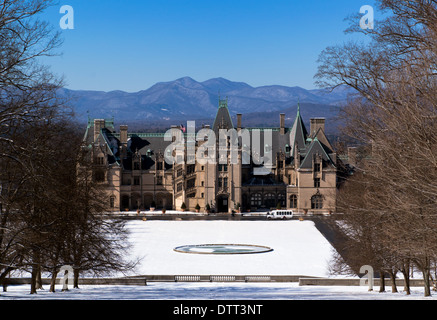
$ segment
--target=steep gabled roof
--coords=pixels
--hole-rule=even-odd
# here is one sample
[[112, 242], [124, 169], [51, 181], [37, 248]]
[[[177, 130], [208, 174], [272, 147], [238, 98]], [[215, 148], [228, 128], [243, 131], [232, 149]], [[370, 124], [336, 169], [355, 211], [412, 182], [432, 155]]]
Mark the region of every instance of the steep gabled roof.
[[308, 133], [305, 126], [301, 116], [300, 113], [300, 104], [298, 103], [297, 115], [293, 125], [291, 129], [290, 136], [290, 145], [292, 152], [291, 154], [293, 155], [295, 151], [295, 146], [297, 143], [297, 146], [300, 152], [304, 152], [306, 148], [306, 140]]
[[109, 165], [114, 163], [118, 165], [120, 165], [120, 164], [119, 141], [108, 128], [103, 128], [100, 134], [103, 138], [110, 152], [108, 156]]
[[322, 158], [323, 162], [329, 164], [335, 168], [335, 164], [330, 157], [323, 146], [320, 142], [317, 137], [312, 140], [312, 141], [309, 147], [306, 155], [304, 159], [301, 163], [300, 168], [305, 169], [312, 169], [313, 165], [313, 157], [315, 154], [319, 154]]
[[334, 149], [328, 139], [323, 129], [321, 128], [319, 128], [315, 134], [313, 138], [317, 138], [319, 142], [323, 145], [327, 153], [331, 153], [334, 152]]

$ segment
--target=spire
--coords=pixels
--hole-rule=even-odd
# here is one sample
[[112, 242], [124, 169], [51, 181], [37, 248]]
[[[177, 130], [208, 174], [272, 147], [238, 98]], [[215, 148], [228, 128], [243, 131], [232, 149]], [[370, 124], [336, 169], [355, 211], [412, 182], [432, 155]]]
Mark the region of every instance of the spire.
[[234, 128], [231, 117], [229, 113], [228, 106], [228, 99], [227, 96], [225, 100], [223, 100], [219, 98], [219, 105], [215, 119], [213, 126], [213, 130], [217, 133], [219, 129], [229, 129]]
[[226, 99], [221, 100], [219, 96], [219, 108], [226, 107], [224, 108], [228, 108], [228, 97], [226, 97]]
[[291, 127], [290, 140], [290, 145], [293, 149], [292, 154], [294, 154], [294, 149], [297, 145], [298, 150], [300, 151], [304, 151], [306, 146], [306, 139], [308, 134], [301, 116], [300, 111], [300, 103], [298, 100], [297, 113], [296, 118], [292, 128]]

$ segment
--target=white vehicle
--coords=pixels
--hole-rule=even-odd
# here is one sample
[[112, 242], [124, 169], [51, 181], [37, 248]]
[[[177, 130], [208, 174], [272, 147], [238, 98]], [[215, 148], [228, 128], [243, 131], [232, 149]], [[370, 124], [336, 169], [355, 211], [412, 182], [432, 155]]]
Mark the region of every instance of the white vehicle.
[[293, 216], [293, 210], [283, 210], [277, 209], [279, 210], [273, 210], [268, 212], [267, 215], [267, 219], [291, 219]]

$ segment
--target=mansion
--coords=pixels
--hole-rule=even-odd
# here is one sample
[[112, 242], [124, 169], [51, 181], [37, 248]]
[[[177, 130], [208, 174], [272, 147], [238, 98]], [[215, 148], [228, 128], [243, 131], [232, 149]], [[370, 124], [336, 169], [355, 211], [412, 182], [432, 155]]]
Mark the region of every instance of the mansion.
[[[238, 161], [195, 162], [169, 163], [165, 158], [165, 151], [173, 141], [167, 141], [164, 133], [139, 133], [129, 132], [128, 126], [122, 125], [116, 131], [113, 120], [97, 119], [89, 119], [84, 139], [84, 145], [91, 153], [93, 161], [93, 179], [105, 186], [109, 206], [112, 211], [161, 209], [181, 210], [181, 206], [193, 211], [198, 207], [202, 213], [208, 206], [212, 212], [220, 212], [268, 210], [279, 207], [292, 209], [301, 212], [327, 213], [336, 211], [337, 176], [337, 155], [325, 133], [325, 118], [310, 118], [310, 127], [308, 131], [301, 116], [299, 106], [292, 128], [285, 127], [285, 114], [279, 114], [279, 126], [272, 128], [247, 128], [243, 126], [242, 114], [237, 114], [237, 122], [235, 126], [229, 113], [227, 100], [220, 100], [214, 124], [202, 126], [217, 133], [216, 143], [219, 147], [219, 129], [245, 130], [250, 133], [257, 132], [261, 140], [261, 150], [272, 155], [269, 174], [257, 175], [256, 170], [259, 164], [251, 160], [241, 161], [246, 145], [239, 139], [237, 145]], [[187, 137], [184, 127], [172, 126]], [[196, 150], [205, 142], [195, 141]], [[267, 129], [272, 140], [264, 139]]]

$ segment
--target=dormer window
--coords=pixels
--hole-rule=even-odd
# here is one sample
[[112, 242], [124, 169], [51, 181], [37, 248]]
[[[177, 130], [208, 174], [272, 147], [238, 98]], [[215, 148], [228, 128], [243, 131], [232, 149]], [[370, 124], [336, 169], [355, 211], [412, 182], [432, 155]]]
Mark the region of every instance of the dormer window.
[[287, 143], [285, 147], [285, 152], [288, 153], [291, 151], [291, 148]]

